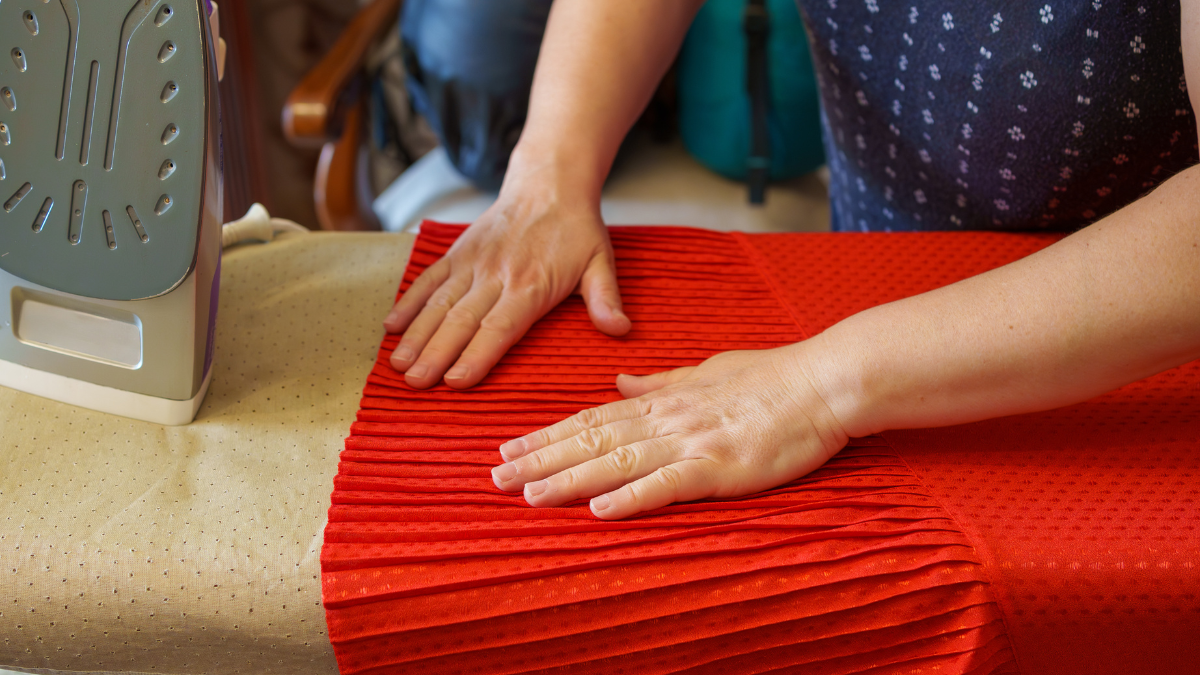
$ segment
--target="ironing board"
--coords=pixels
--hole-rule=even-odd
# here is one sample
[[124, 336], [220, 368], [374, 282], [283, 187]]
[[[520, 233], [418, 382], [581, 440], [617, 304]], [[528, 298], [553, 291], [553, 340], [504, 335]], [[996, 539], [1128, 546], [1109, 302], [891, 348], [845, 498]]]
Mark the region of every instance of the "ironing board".
[[0, 668], [103, 672], [316, 675], [337, 673], [320, 602], [318, 558], [337, 456], [382, 335], [381, 322], [402, 275], [413, 238], [407, 234], [289, 234], [268, 245], [243, 245], [224, 253], [213, 385], [193, 426], [169, 428], [102, 415], [0, 388]]
[[[592, 330], [581, 300], [571, 297], [546, 317], [472, 390], [411, 390], [387, 363], [397, 337], [385, 338], [338, 468], [322, 556], [323, 592], [331, 637], [342, 673], [929, 673], [948, 674], [1191, 673], [1200, 665], [1200, 507], [1200, 364], [1190, 364], [1069, 409], [970, 425], [857, 439], [818, 471], [784, 486], [744, 498], [673, 505], [626, 521], [602, 522], [582, 502], [541, 510], [493, 487], [488, 470], [499, 461], [496, 446], [587, 407], [618, 399], [613, 377], [693, 364], [718, 351], [768, 347], [804, 339], [861, 309], [938, 287], [1022, 257], [1054, 242], [1054, 237], [979, 233], [741, 235], [682, 229], [616, 228], [612, 232], [625, 306], [636, 327], [624, 338], [606, 338]], [[401, 290], [449, 248], [462, 228], [425, 223]]]

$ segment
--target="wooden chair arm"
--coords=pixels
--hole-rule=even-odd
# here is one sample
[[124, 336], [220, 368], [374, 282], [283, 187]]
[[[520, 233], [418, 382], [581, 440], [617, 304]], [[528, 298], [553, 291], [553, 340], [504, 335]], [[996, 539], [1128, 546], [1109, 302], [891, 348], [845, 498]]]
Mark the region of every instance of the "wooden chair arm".
[[336, 140], [342, 134], [338, 106], [343, 92], [361, 70], [368, 50], [384, 32], [393, 28], [402, 0], [375, 0], [357, 14], [330, 50], [289, 95], [283, 110], [283, 130], [289, 141], [297, 146], [313, 146]]
[[365, 112], [365, 101], [361, 99], [350, 107], [345, 116], [344, 132], [338, 141], [325, 143], [320, 156], [314, 182], [314, 202], [319, 224], [323, 230], [336, 231], [359, 231], [379, 229], [378, 223], [373, 226], [363, 216], [358, 199], [359, 161]]

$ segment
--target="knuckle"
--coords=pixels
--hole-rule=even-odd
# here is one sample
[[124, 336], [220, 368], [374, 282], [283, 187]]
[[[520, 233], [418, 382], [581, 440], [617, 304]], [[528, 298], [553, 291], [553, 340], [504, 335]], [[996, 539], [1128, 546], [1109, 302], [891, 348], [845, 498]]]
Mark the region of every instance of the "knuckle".
[[455, 306], [455, 300], [448, 291], [440, 291], [433, 294], [425, 304], [432, 309], [442, 310], [447, 312]]
[[553, 481], [558, 492], [568, 495], [574, 495], [578, 492], [580, 485], [580, 477], [575, 470], [566, 470], [553, 477]]
[[392, 354], [394, 354], [404, 348], [406, 348], [414, 355], [414, 359], [420, 355], [424, 342], [419, 334], [410, 328], [402, 337]]
[[606, 431], [605, 427], [591, 427], [583, 430], [578, 436], [580, 447], [593, 457], [603, 454], [606, 445], [611, 435]]
[[413, 282], [412, 287], [417, 288], [423, 288], [430, 285], [439, 283], [445, 275], [443, 273], [445, 265], [439, 266], [438, 262], [433, 265], [429, 267], [420, 274]]
[[515, 324], [510, 314], [503, 312], [491, 312], [480, 321], [481, 328], [491, 331], [501, 333], [509, 333], [513, 332], [515, 328]]
[[653, 405], [653, 401], [662, 396], [656, 392], [650, 392], [652, 393], [629, 401], [629, 403], [633, 408], [634, 413], [636, 417], [647, 418], [651, 417], [655, 410]]
[[432, 267], [424, 271], [413, 280], [405, 294], [406, 295], [415, 291], [419, 292], [435, 282], [434, 276], [432, 273]]
[[668, 465], [658, 469], [655, 473], [655, 480], [672, 495], [678, 495], [682, 488], [684, 479], [682, 474], [678, 468], [673, 465]]
[[546, 459], [542, 453], [536, 452], [514, 460], [514, 464], [518, 470], [518, 475], [524, 477], [527, 481], [533, 477], [538, 477], [542, 476], [546, 466]]
[[471, 309], [460, 303], [455, 305], [448, 309], [444, 320], [452, 324], [467, 326], [473, 326], [478, 325], [479, 319], [476, 313]]
[[644, 508], [646, 504], [652, 500], [653, 496], [653, 490], [657, 487], [650, 482], [645, 480], [631, 482], [624, 488], [628, 490], [632, 502], [640, 508]]
[[421, 351], [418, 359], [418, 363], [425, 365], [432, 371], [438, 370], [440, 364], [453, 360], [458, 355], [439, 340], [435, 338], [430, 341]]
[[589, 408], [577, 414], [575, 418], [578, 424], [591, 428], [602, 424], [602, 414], [599, 412], [600, 408]]
[[482, 368], [487, 372], [494, 366], [494, 362], [502, 355], [502, 352], [498, 354], [493, 346], [481, 346], [473, 342], [460, 352], [459, 359], [462, 363], [471, 365], [472, 368]]
[[634, 476], [639, 464], [639, 460], [637, 452], [628, 446], [620, 446], [613, 451], [606, 457], [612, 468], [627, 480]]
[[547, 303], [554, 294], [553, 290], [557, 285], [550, 276], [544, 270], [536, 269], [530, 269], [519, 273], [513, 278], [510, 284], [506, 285], [505, 293], [524, 304], [536, 306], [541, 306]]
[[551, 443], [561, 429], [564, 422], [560, 422], [556, 424], [542, 429], [525, 436], [525, 439], [529, 445], [535, 448], [542, 448]]

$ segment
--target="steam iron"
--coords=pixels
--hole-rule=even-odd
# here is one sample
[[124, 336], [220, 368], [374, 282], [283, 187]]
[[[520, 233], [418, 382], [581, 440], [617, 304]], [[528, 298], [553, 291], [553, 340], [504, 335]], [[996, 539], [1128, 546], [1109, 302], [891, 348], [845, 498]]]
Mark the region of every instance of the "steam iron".
[[210, 382], [219, 281], [222, 204], [216, 43], [207, 0], [1, 0], [0, 5], [0, 291], [0, 385], [95, 410], [162, 424], [187, 424], [193, 420]]

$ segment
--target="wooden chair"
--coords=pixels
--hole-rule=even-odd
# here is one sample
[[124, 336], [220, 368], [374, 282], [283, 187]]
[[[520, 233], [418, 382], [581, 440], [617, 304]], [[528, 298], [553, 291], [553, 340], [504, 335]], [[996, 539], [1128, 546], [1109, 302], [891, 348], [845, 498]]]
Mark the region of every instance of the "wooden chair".
[[221, 0], [220, 5], [220, 33], [227, 46], [225, 78], [219, 83], [224, 154], [224, 221], [229, 222], [241, 217], [253, 203], [260, 202], [271, 208], [266, 178], [260, 113], [259, 86], [253, 56], [253, 36], [250, 28], [252, 24], [244, 0]]
[[331, 49], [290, 94], [282, 113], [283, 131], [291, 143], [300, 147], [322, 147], [314, 182], [314, 198], [319, 223], [324, 230], [349, 231], [377, 229], [377, 222], [359, 197], [359, 181], [364, 180], [359, 159], [364, 132], [365, 106], [365, 89], [362, 71], [368, 52], [386, 32], [394, 28], [403, 0], [374, 0], [357, 14]]

